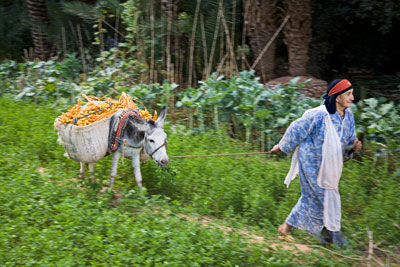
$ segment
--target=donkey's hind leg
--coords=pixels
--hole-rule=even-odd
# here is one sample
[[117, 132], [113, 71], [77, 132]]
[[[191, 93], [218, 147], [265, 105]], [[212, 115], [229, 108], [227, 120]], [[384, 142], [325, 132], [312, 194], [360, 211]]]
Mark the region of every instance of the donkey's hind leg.
[[120, 156], [121, 158], [121, 154], [118, 150], [114, 152], [112, 158], [112, 164], [110, 174], [110, 182], [108, 186], [108, 187], [112, 187], [114, 182], [115, 177], [117, 173], [117, 169]]
[[94, 163], [88, 163], [88, 165], [91, 181], [92, 179], [92, 183], [96, 182], [95, 181], [94, 174]]
[[85, 177], [85, 163], [81, 162], [80, 163], [80, 169], [79, 178], [84, 179]]

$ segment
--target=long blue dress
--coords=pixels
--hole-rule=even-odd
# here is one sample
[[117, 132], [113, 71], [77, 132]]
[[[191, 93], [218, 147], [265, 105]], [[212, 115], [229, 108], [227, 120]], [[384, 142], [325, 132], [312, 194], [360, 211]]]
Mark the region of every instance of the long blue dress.
[[[299, 145], [299, 174], [301, 190], [301, 196], [289, 215], [286, 220], [286, 223], [295, 228], [305, 230], [321, 239], [321, 232], [323, 228], [323, 209], [325, 189], [318, 186], [317, 181], [318, 172], [321, 164], [322, 156], [322, 149], [324, 138], [325, 127], [324, 116], [330, 116], [334, 126], [340, 138], [342, 146], [343, 155], [348, 156], [345, 148], [353, 143], [356, 138], [354, 117], [349, 109], [345, 109], [345, 115], [343, 119], [337, 111], [335, 114], [328, 114], [320, 110], [312, 111], [291, 123], [284, 135], [279, 144], [280, 150], [287, 154], [291, 152]], [[332, 239], [341, 238], [341, 234], [339, 230], [338, 233], [333, 232]]]

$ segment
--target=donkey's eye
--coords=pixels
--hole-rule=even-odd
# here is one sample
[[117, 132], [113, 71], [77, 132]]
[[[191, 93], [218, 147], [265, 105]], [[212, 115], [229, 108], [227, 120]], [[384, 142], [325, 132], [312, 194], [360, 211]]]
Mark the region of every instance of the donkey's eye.
[[154, 143], [154, 140], [152, 139], [148, 140], [152, 143]]

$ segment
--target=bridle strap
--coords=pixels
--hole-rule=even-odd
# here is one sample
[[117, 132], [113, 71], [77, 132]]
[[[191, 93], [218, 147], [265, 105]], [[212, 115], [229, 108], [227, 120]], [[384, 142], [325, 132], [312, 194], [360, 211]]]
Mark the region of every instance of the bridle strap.
[[156, 149], [150, 154], [151, 159], [154, 154], [155, 153], [160, 149], [165, 146], [166, 146], [167, 142], [166, 141]]

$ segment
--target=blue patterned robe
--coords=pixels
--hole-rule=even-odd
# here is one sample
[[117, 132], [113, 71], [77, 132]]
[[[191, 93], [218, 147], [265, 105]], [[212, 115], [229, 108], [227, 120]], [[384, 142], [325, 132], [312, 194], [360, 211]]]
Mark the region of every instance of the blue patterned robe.
[[345, 115], [343, 120], [338, 112], [334, 114], [328, 114], [320, 110], [312, 111], [291, 123], [284, 135], [279, 144], [280, 150], [287, 154], [299, 146], [299, 174], [301, 190], [301, 196], [289, 215], [285, 222], [293, 227], [305, 230], [314, 235], [319, 236], [323, 227], [323, 209], [325, 189], [319, 187], [317, 183], [317, 178], [322, 158], [322, 150], [325, 128], [324, 116], [330, 116], [333, 124], [340, 138], [343, 150], [344, 156], [348, 156], [345, 148], [353, 143], [356, 138], [354, 118], [350, 110], [345, 108]]

